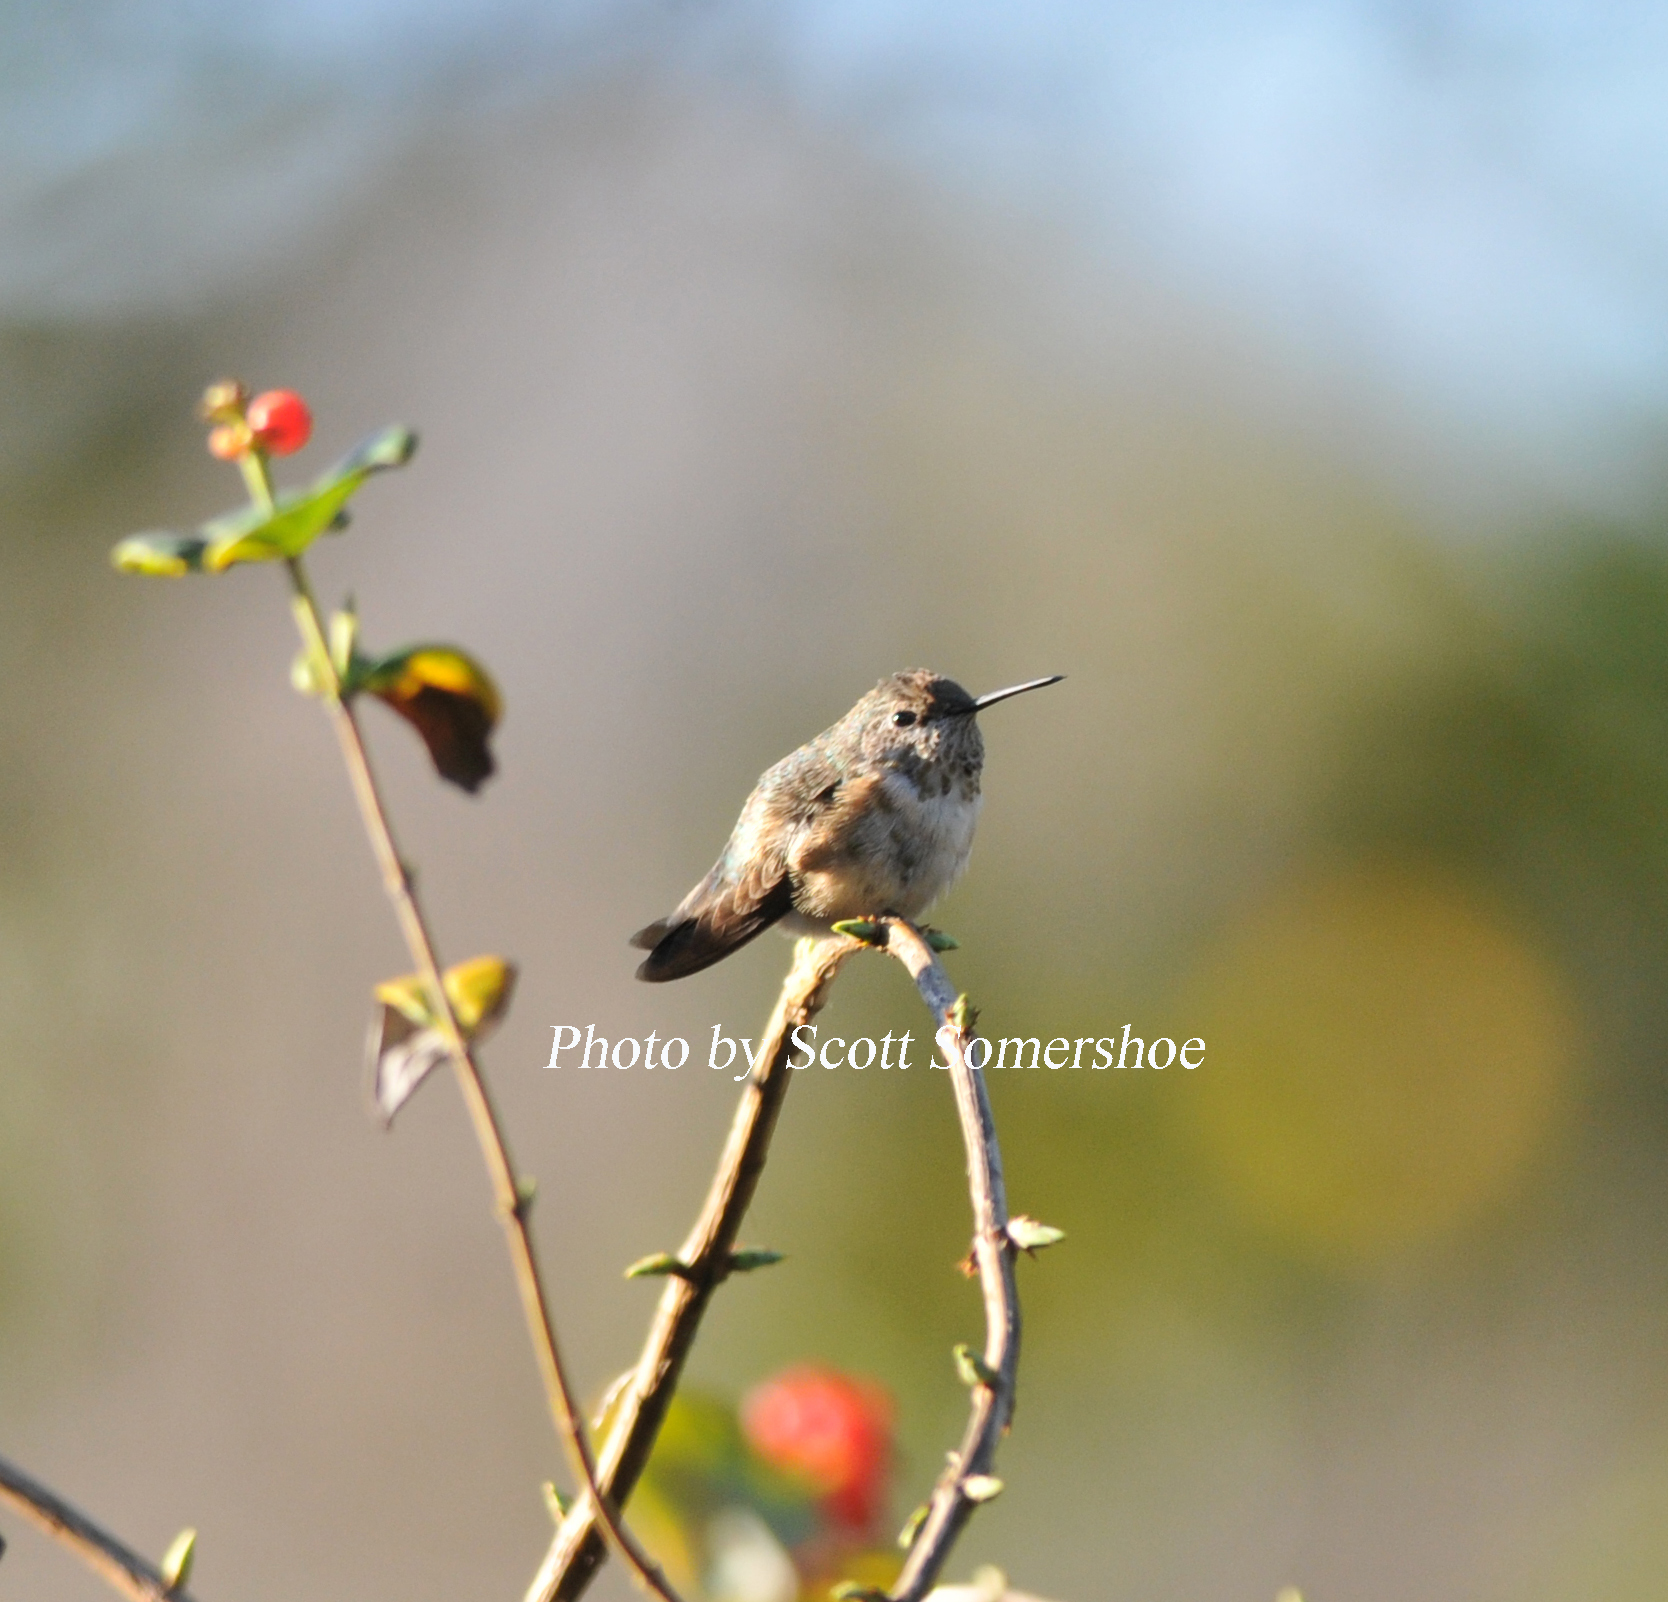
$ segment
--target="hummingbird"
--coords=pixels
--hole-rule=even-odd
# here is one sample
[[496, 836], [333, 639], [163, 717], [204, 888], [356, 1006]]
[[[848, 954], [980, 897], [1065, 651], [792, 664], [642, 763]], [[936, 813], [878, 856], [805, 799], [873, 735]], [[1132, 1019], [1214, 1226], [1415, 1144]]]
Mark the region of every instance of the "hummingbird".
[[952, 885], [967, 865], [979, 807], [984, 748], [975, 715], [1004, 699], [1061, 681], [1063, 674], [1040, 678], [975, 698], [954, 681], [921, 668], [884, 677], [838, 722], [771, 767], [758, 780], [717, 863], [668, 916], [638, 930], [629, 943], [650, 953], [637, 970], [638, 979], [657, 982], [684, 977], [714, 964], [775, 924], [800, 934], [827, 934], [834, 922], [868, 916], [918, 917]]

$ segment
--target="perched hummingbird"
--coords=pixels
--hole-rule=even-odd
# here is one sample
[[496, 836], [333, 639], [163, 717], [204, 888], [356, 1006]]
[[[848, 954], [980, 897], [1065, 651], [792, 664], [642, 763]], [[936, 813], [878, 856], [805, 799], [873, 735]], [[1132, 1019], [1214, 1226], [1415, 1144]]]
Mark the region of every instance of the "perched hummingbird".
[[867, 916], [917, 917], [952, 885], [967, 864], [979, 807], [984, 744], [974, 715], [1003, 699], [1058, 682], [1064, 675], [1040, 678], [974, 699], [954, 681], [917, 668], [883, 679], [838, 722], [766, 771], [748, 799], [720, 859], [671, 914], [634, 934], [630, 944], [650, 952], [636, 976], [651, 983], [679, 978], [707, 968], [779, 921], [798, 933], [826, 934], [833, 922]]

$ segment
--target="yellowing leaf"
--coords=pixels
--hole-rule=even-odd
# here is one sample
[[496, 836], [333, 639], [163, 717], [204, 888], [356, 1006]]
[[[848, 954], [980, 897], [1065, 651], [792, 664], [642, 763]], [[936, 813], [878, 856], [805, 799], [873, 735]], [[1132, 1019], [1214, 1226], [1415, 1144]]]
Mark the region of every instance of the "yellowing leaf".
[[[446, 1037], [437, 1025], [426, 984], [420, 975], [410, 974], [380, 983], [373, 990], [380, 1007], [371, 1029], [368, 1048], [372, 1100], [386, 1125], [430, 1072], [452, 1055]], [[516, 977], [515, 965], [500, 957], [486, 954], [456, 965], [442, 974], [442, 982], [462, 1033], [470, 1043], [486, 1038], [506, 1013]]]
[[158, 531], [137, 534], [124, 539], [113, 548], [111, 555], [112, 564], [121, 571], [152, 576], [180, 576], [202, 570], [202, 560], [207, 541], [199, 536], [190, 536]]
[[410, 646], [365, 666], [356, 687], [378, 697], [416, 728], [441, 776], [472, 793], [496, 770], [487, 739], [502, 715], [502, 697], [490, 676], [476, 660], [454, 647], [443, 645]]
[[515, 966], [499, 956], [483, 955], [455, 965], [443, 974], [442, 981], [458, 1022], [467, 1036], [475, 1036], [484, 1032], [499, 1021], [507, 1007], [516, 976]]

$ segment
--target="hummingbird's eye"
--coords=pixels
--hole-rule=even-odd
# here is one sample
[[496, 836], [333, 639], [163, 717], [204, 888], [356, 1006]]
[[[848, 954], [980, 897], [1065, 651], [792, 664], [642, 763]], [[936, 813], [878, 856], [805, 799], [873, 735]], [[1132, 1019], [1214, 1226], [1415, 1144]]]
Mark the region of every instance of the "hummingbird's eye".
[[917, 721], [917, 713], [911, 710], [901, 710], [894, 713], [891, 722], [898, 727], [906, 727], [914, 725]]

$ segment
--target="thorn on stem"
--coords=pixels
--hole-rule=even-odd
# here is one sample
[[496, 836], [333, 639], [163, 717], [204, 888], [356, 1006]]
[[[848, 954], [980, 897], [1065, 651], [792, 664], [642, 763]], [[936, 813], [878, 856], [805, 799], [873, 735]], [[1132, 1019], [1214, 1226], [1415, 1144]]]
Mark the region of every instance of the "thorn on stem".
[[674, 1276], [686, 1279], [694, 1279], [694, 1271], [671, 1253], [661, 1252], [643, 1257], [630, 1265], [624, 1272], [624, 1277], [631, 1279], [662, 1276]]
[[1036, 1252], [1057, 1243], [1065, 1238], [1065, 1232], [1055, 1227], [1047, 1225], [1028, 1215], [1020, 1214], [1010, 1218], [1006, 1226], [1006, 1234], [1013, 1247], [1034, 1256]]
[[906, 1552], [911, 1549], [930, 1513], [932, 1507], [930, 1503], [923, 1503], [914, 1510], [902, 1528], [897, 1538], [897, 1545]]
[[836, 922], [831, 925], [833, 932], [850, 937], [872, 946], [879, 946], [885, 943], [884, 931], [878, 923], [865, 919], [850, 919]]
[[962, 1382], [970, 1387], [979, 1386], [995, 1389], [1000, 1385], [1000, 1376], [983, 1357], [965, 1343], [960, 1343], [953, 1348], [953, 1357], [957, 1372]]

